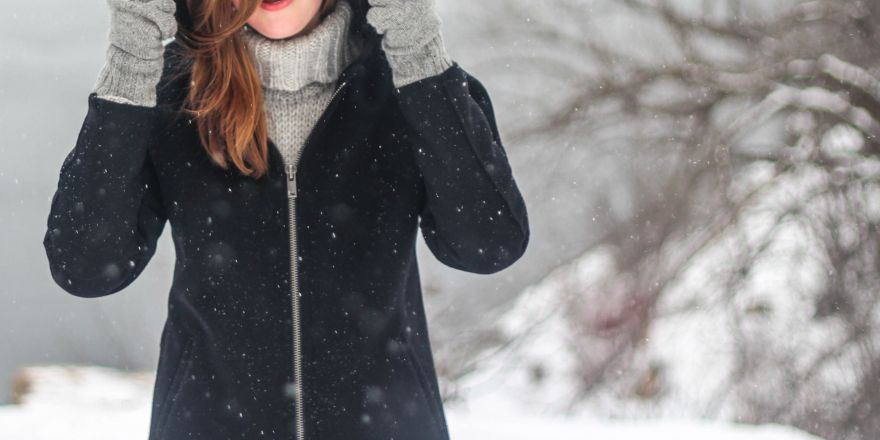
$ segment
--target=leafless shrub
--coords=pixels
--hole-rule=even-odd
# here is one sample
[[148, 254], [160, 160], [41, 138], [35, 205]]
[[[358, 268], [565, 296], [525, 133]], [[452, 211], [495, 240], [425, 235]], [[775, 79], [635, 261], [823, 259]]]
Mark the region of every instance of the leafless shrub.
[[[727, 382], [704, 412], [712, 417], [727, 403], [740, 421], [788, 423], [831, 439], [880, 438], [880, 357], [877, 301], [880, 290], [880, 57], [880, 3], [860, 0], [765, 1], [757, 0], [680, 1], [652, 0], [513, 2], [486, 2], [486, 11], [507, 16], [487, 23], [484, 33], [500, 40], [519, 42], [515, 50], [485, 61], [503, 68], [506, 60], [526, 59], [529, 67], [509, 74], [553, 85], [552, 91], [518, 90], [536, 115], [509, 136], [516, 142], [563, 141], [575, 147], [560, 160], [614, 163], [614, 184], [626, 189], [627, 210], [611, 210], [596, 222], [606, 233], [592, 245], [615, 245], [616, 269], [606, 277], [573, 297], [570, 317], [581, 332], [582, 378], [583, 396], [635, 366], [633, 360], [660, 314], [657, 306], [689, 270], [708, 259], [707, 250], [727, 246], [725, 260], [713, 262], [713, 281], [720, 291], [699, 293], [673, 313], [693, 313], [696, 308], [723, 307], [728, 316], [738, 356]], [[826, 340], [791, 348], [768, 328], [783, 311], [758, 296], [747, 296], [757, 272], [770, 270], [792, 279], [779, 294], [795, 296], [809, 307], [806, 325], [826, 329]], [[640, 367], [633, 394], [648, 399], [661, 394], [662, 365]]]

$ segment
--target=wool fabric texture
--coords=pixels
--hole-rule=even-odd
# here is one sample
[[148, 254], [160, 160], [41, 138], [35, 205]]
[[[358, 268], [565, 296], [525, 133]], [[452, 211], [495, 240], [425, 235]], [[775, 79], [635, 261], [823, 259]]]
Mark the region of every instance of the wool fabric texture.
[[442, 21], [437, 13], [434, 0], [369, 0], [370, 7], [366, 15], [366, 20], [379, 34], [383, 35], [381, 45], [391, 68], [394, 86], [399, 88], [429, 76], [439, 74], [451, 67], [452, 60], [447, 52], [441, 29]]
[[322, 21], [309, 32], [284, 39], [268, 39], [246, 25], [242, 30], [241, 37], [253, 55], [262, 83], [264, 103], [267, 116], [267, 125], [269, 137], [283, 153], [286, 163], [293, 163], [297, 154], [335, 91], [335, 83], [341, 73], [358, 53], [362, 46], [360, 42], [350, 37], [349, 26], [354, 11], [346, 1], [340, 1]]
[[106, 0], [110, 13], [110, 31], [108, 37], [109, 43], [106, 53], [106, 60], [93, 87], [98, 96], [112, 101], [150, 107], [156, 106], [156, 87], [162, 75], [164, 46], [162, 41], [172, 38], [177, 31], [177, 22], [174, 16], [176, 5], [174, 0]]

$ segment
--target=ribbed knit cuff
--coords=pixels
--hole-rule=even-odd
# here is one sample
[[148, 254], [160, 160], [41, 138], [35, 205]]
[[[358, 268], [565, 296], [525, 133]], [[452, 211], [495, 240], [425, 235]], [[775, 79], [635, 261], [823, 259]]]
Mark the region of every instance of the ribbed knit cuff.
[[438, 30], [434, 38], [430, 39], [424, 46], [404, 49], [382, 47], [385, 53], [392, 71], [392, 77], [395, 88], [399, 88], [425, 78], [439, 74], [453, 65], [451, 58], [447, 52], [442, 34]]
[[146, 107], [156, 107], [156, 87], [162, 75], [164, 62], [163, 58], [146, 60], [134, 56], [111, 44], [108, 48], [105, 63], [94, 86], [93, 90], [99, 97], [118, 102], [125, 102]]

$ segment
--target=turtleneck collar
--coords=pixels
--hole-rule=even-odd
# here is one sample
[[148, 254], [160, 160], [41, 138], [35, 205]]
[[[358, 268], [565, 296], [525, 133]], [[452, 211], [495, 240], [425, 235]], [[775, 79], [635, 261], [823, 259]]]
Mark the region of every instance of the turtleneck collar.
[[349, 30], [353, 12], [347, 1], [338, 1], [331, 12], [317, 25], [310, 32], [285, 39], [277, 40], [269, 39], [247, 26], [242, 29], [241, 34], [243, 40], [253, 54], [263, 87], [270, 89], [288, 91], [296, 91], [313, 82], [326, 83], [334, 82], [355, 56], [349, 37]]

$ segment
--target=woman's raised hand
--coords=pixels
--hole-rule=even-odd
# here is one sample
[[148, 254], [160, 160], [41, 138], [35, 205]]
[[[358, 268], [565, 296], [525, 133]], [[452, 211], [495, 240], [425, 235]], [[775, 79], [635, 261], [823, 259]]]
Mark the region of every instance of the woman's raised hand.
[[367, 22], [376, 29], [377, 33], [382, 34], [382, 47], [387, 56], [391, 68], [395, 87], [401, 87], [427, 77], [441, 73], [452, 65], [452, 61], [447, 52], [440, 30], [442, 22], [435, 10], [434, 0], [367, 0], [370, 6], [366, 15]]
[[110, 10], [110, 28], [106, 62], [94, 87], [94, 91], [99, 97], [113, 101], [154, 108], [156, 104], [156, 87], [161, 77], [164, 62], [163, 58], [164, 48], [163, 41], [174, 36], [177, 32], [176, 5], [175, 0], [106, 0]]
[[434, 35], [438, 31], [441, 24], [440, 20], [434, 9], [434, 0], [368, 0], [370, 7], [367, 12], [367, 21], [376, 29], [377, 33], [384, 35], [383, 40], [388, 48], [398, 48], [417, 47], [426, 44]]

